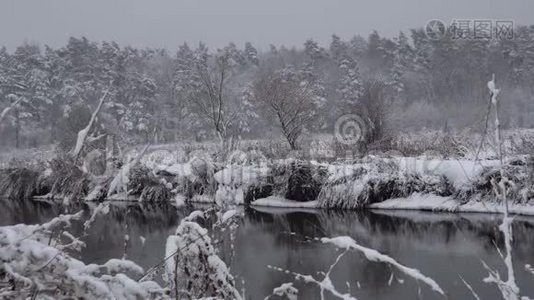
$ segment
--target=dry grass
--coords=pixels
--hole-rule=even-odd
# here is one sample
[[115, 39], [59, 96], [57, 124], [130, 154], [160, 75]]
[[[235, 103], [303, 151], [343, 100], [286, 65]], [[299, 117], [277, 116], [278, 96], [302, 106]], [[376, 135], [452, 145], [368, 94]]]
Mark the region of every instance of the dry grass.
[[13, 199], [25, 199], [33, 196], [46, 194], [51, 189], [46, 179], [41, 176], [43, 170], [38, 170], [26, 168], [12, 168], [3, 170], [0, 173], [0, 191], [2, 191], [2, 196]]

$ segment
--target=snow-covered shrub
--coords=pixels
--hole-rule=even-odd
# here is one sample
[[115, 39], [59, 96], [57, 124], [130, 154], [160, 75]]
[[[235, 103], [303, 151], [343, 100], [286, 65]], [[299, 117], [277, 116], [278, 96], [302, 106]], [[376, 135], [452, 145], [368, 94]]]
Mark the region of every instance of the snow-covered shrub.
[[[519, 158], [508, 161], [503, 167], [504, 173], [509, 180], [513, 182], [513, 186], [507, 186], [507, 196], [509, 201], [519, 203], [525, 203], [534, 198], [534, 183], [531, 176], [532, 166], [528, 158]], [[501, 171], [499, 166], [488, 166], [483, 168], [483, 171], [466, 185], [457, 190], [453, 197], [459, 200], [465, 202], [473, 200], [478, 201], [492, 202], [500, 200], [495, 197], [492, 182], [499, 182], [501, 179]]]
[[211, 161], [196, 157], [192, 157], [187, 163], [179, 163], [168, 166], [161, 166], [156, 169], [156, 173], [159, 178], [164, 180], [167, 184], [175, 193], [183, 195], [190, 200], [197, 196], [214, 195], [216, 190], [216, 183], [214, 179], [215, 166]]
[[214, 175], [214, 178], [218, 184], [218, 188], [215, 197], [216, 203], [222, 207], [226, 207], [230, 205], [241, 204], [245, 202], [245, 196], [252, 197], [253, 195], [249, 194], [249, 190], [253, 193], [252, 189], [260, 188], [270, 185], [270, 168], [266, 165], [261, 165], [243, 166], [234, 164], [228, 166]]
[[287, 183], [287, 190], [285, 194], [285, 198], [302, 202], [315, 200], [320, 192], [327, 175], [327, 171], [324, 167], [300, 161], [296, 161], [289, 164], [290, 172]]
[[174, 296], [179, 299], [186, 298], [194, 298], [192, 299], [212, 297], [215, 299], [240, 299], [242, 298], [235, 286], [235, 282], [226, 265], [218, 256], [206, 229], [202, 227], [192, 219], [205, 214], [197, 210], [188, 217], [183, 219], [177, 229], [176, 234], [168, 237], [166, 245], [166, 257], [170, 257], [166, 263], [166, 267], [167, 281]]
[[158, 178], [146, 167], [142, 165], [137, 165], [131, 169], [129, 177], [128, 188], [128, 194], [136, 196], [142, 201], [151, 202], [170, 201], [172, 197], [170, 188], [162, 182], [162, 179]]
[[70, 234], [68, 230], [72, 222], [80, 221], [82, 212], [72, 215], [61, 215], [42, 225], [26, 225], [22, 224], [11, 226], [0, 227], [0, 258], [2, 262], [0, 266], [0, 281], [9, 283], [0, 287], [0, 299], [22, 298], [52, 299], [65, 298], [107, 299], [168, 299], [167, 292], [156, 283], [151, 281], [139, 282], [130, 278], [139, 278], [143, 273], [143, 269], [131, 261], [112, 259], [102, 265], [92, 264], [87, 265], [68, 254], [78, 251], [85, 246], [84, 242]]
[[0, 195], [3, 196], [14, 199], [28, 198], [37, 195], [43, 195], [49, 192], [51, 187], [50, 184], [43, 175], [43, 170], [36, 170], [22, 167], [24, 168], [6, 169], [0, 171]]
[[52, 171], [50, 177], [53, 182], [51, 194], [55, 197], [63, 197], [69, 200], [78, 200], [83, 198], [89, 193], [91, 181], [89, 174], [84, 172], [75, 164], [74, 159], [68, 156], [59, 156], [50, 161], [50, 167]]
[[527, 132], [518, 130], [509, 132], [508, 132], [507, 136], [509, 140], [509, 149], [505, 149], [511, 153], [515, 155], [534, 155], [534, 134], [531, 132]]
[[326, 183], [324, 184], [318, 197], [319, 201], [319, 206], [325, 208], [333, 208], [350, 209], [359, 208], [371, 204], [394, 198], [405, 197], [417, 192], [422, 193], [431, 193], [442, 196], [452, 195], [453, 187], [445, 176], [434, 174], [424, 174], [410, 173], [400, 169], [398, 165], [392, 160], [383, 160], [375, 159], [367, 163], [334, 167], [330, 167], [330, 176]]

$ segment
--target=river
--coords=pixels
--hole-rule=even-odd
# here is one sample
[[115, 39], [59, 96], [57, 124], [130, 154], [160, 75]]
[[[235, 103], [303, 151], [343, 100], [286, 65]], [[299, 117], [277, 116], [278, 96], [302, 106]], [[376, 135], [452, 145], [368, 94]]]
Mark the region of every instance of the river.
[[[270, 269], [269, 265], [322, 278], [318, 272], [327, 270], [340, 252], [331, 246], [322, 244], [307, 237], [348, 235], [364, 246], [372, 248], [390, 256], [405, 265], [418, 269], [424, 274], [434, 279], [447, 292], [450, 299], [474, 299], [460, 277], [470, 284], [482, 299], [501, 299], [496, 286], [482, 282], [487, 275], [481, 261], [505, 274], [504, 264], [496, 247], [503, 249], [502, 235], [497, 231], [501, 216], [486, 214], [455, 214], [412, 211], [335, 211], [269, 208], [241, 208], [244, 216], [237, 230], [234, 256], [228, 247], [222, 247], [221, 257], [230, 263], [231, 272], [235, 275], [240, 289], [244, 288], [247, 299], [263, 299], [282, 283], [294, 281], [292, 276]], [[181, 218], [187, 215], [193, 208], [176, 208], [167, 204], [152, 205], [133, 203], [112, 204], [110, 214], [99, 218], [90, 230], [86, 240], [87, 246], [78, 257], [86, 263], [102, 263], [111, 258], [121, 258], [125, 251], [125, 234], [129, 236], [126, 257], [147, 269], [161, 261], [164, 256], [166, 237], [173, 233]], [[348, 292], [360, 299], [445, 299], [423, 285], [382, 263], [370, 262], [359, 253], [349, 252], [332, 271], [332, 281], [339, 291]], [[534, 276], [525, 271], [525, 264], [534, 264], [534, 218], [516, 217], [513, 224], [513, 257], [517, 281], [523, 295], [534, 296]], [[63, 212], [55, 203], [27, 200], [15, 201], [1, 200], [0, 225], [4, 226], [19, 223], [42, 223]], [[319, 299], [318, 288], [297, 281], [295, 286], [300, 290], [299, 299]], [[81, 228], [81, 224], [75, 224], [74, 233]], [[84, 206], [88, 216], [91, 208]]]

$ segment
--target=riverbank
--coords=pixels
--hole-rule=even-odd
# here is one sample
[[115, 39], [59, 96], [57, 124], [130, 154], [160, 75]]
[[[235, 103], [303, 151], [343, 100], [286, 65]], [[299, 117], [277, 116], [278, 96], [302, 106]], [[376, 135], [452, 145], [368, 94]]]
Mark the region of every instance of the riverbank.
[[[123, 201], [196, 203], [216, 203], [221, 206], [236, 205], [338, 209], [402, 209], [459, 212], [478, 212], [497, 213], [502, 211], [502, 206], [494, 196], [491, 181], [500, 177], [497, 160], [438, 159], [433, 157], [369, 156], [351, 161], [320, 162], [294, 159], [269, 160], [256, 151], [249, 151], [233, 157], [225, 163], [215, 163], [207, 156], [196, 155], [184, 162], [178, 163], [149, 156], [135, 164], [126, 164], [112, 172], [96, 176], [66, 160], [57, 159], [37, 165], [0, 170], [0, 189], [6, 197], [16, 199], [32, 197], [60, 201], [67, 205], [74, 202], [100, 202], [106, 200]], [[510, 211], [515, 214], [534, 215], [534, 194], [532, 170], [532, 163], [527, 156], [518, 156], [505, 161], [504, 169], [506, 176], [514, 183], [509, 188]]]

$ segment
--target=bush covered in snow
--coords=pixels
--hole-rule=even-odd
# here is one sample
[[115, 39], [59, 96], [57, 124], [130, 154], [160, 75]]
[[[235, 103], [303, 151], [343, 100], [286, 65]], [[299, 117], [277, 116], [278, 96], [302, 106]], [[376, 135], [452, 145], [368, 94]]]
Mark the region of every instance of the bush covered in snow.
[[[235, 281], [224, 261], [221, 260], [217, 254], [207, 230], [194, 221], [194, 219], [205, 216], [205, 212], [195, 211], [190, 216], [183, 219], [179, 225], [175, 234], [168, 237], [166, 247], [166, 257], [169, 258], [166, 263], [166, 277], [169, 285], [174, 296], [179, 299], [183, 298], [196, 299], [202, 298], [225, 299], [243, 299], [235, 286]], [[234, 215], [228, 216], [225, 213], [221, 218], [220, 222], [226, 222]]]
[[361, 207], [393, 198], [406, 197], [414, 193], [433, 193], [437, 195], [451, 195], [452, 191], [452, 186], [449, 181], [445, 176], [433, 174], [425, 174], [409, 173], [401, 169], [394, 161], [382, 161], [377, 159], [365, 164], [333, 166], [330, 169], [330, 176], [328, 181], [324, 185], [319, 196], [319, 206], [325, 208], [333, 208], [352, 209]]
[[[532, 175], [533, 166], [530, 158], [518, 158], [507, 161], [504, 165], [503, 169], [505, 176], [511, 181], [507, 186], [507, 197], [511, 203], [525, 204], [534, 198], [534, 183]], [[502, 179], [499, 166], [486, 166], [480, 174], [480, 175], [474, 178], [461, 188], [456, 191], [454, 197], [462, 202], [473, 201], [494, 202], [500, 200], [495, 197], [494, 189], [491, 182], [498, 182]]]
[[161, 179], [157, 178], [146, 166], [138, 165], [131, 169], [130, 174], [130, 178], [127, 186], [128, 188], [128, 194], [135, 196], [141, 201], [155, 202], [166, 201], [170, 201], [172, 196], [169, 187], [163, 183]]
[[0, 170], [0, 195], [6, 197], [16, 199], [28, 198], [37, 195], [42, 195], [46, 194], [50, 191], [51, 185], [47, 178], [43, 175], [43, 171], [24, 167], [22, 168], [15, 168]]
[[53, 182], [51, 194], [55, 197], [71, 200], [79, 200], [86, 196], [90, 191], [91, 179], [90, 175], [77, 166], [73, 158], [68, 156], [61, 156], [51, 160], [49, 164], [52, 171], [50, 177]]
[[[0, 258], [2, 262], [0, 266], [0, 281], [8, 283], [0, 287], [0, 298], [31, 298], [46, 299], [69, 298], [104, 299], [168, 299], [167, 291], [152, 281], [138, 282], [131, 278], [139, 278], [143, 273], [143, 269], [134, 263], [126, 260], [112, 259], [102, 265], [92, 264], [87, 265], [73, 257], [70, 253], [75, 253], [85, 246], [84, 242], [71, 234], [68, 230], [72, 222], [79, 222], [82, 216], [82, 212], [72, 215], [61, 215], [42, 225], [19, 225], [0, 227]], [[86, 229], [92, 223], [93, 217], [84, 224]], [[106, 213], [106, 208], [94, 211]]]

